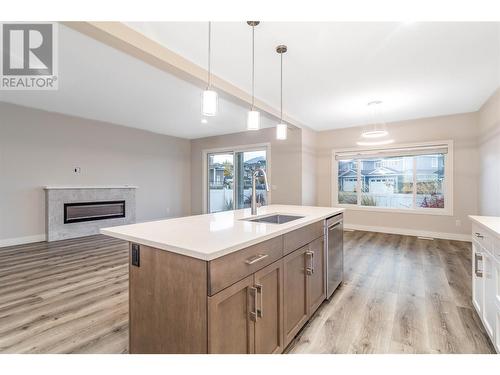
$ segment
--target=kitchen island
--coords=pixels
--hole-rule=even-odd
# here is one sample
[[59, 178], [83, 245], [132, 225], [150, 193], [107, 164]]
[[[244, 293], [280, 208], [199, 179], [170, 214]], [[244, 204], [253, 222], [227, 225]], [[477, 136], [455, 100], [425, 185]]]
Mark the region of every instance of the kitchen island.
[[326, 275], [324, 237], [324, 219], [343, 213], [342, 208], [279, 205], [259, 207], [258, 216], [252, 216], [249, 209], [163, 220], [102, 229], [103, 234], [130, 241], [129, 296], [130, 313], [129, 318], [130, 333], [129, 348], [131, 353], [281, 353], [325, 299]]

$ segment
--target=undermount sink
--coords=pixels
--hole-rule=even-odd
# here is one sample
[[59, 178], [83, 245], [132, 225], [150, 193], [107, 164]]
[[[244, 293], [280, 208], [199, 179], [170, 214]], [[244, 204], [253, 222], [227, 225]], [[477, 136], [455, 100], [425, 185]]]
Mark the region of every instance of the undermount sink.
[[274, 215], [252, 218], [246, 218], [241, 220], [243, 220], [255, 222], [259, 222], [275, 224], [282, 224], [295, 220], [303, 218], [304, 216], [289, 215], [279, 214], [274, 214]]

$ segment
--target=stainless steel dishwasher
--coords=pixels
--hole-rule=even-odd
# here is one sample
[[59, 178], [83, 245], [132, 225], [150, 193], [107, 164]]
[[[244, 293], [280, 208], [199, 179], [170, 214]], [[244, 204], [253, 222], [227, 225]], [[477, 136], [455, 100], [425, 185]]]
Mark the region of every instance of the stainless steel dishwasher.
[[326, 296], [328, 300], [331, 297], [333, 293], [343, 280], [343, 214], [339, 214], [325, 220], [325, 235], [326, 277]]

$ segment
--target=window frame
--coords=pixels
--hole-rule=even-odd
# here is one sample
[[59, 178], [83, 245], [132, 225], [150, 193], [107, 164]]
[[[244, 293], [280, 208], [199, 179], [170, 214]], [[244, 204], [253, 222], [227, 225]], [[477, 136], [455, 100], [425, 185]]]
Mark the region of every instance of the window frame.
[[[209, 203], [208, 193], [209, 195], [208, 182], [208, 154], [219, 154], [224, 153], [233, 154], [234, 170], [237, 168], [234, 156], [237, 152], [254, 151], [266, 151], [266, 172], [269, 185], [271, 186], [272, 177], [271, 166], [271, 143], [257, 143], [259, 144], [242, 145], [232, 146], [202, 150], [202, 205], [203, 209], [202, 210], [203, 214], [210, 214], [208, 207]], [[237, 182], [235, 178], [233, 188], [233, 204], [236, 205], [236, 184]], [[272, 188], [267, 194], [267, 205], [272, 204]], [[228, 211], [220, 211], [224, 213]], [[235, 211], [238, 208], [234, 208]]]
[[[406, 144], [394, 144], [382, 147], [378, 146], [370, 147], [361, 147], [332, 149], [331, 154], [331, 198], [332, 206], [351, 210], [376, 212], [397, 213], [435, 215], [453, 216], [453, 177], [454, 173], [453, 164], [453, 140], [446, 140], [444, 141], [439, 141], [412, 143]], [[413, 208], [404, 209], [398, 208], [367, 206], [362, 206], [358, 194], [358, 202], [356, 205], [352, 204], [342, 204], [338, 202], [338, 162], [336, 159], [336, 154], [349, 152], [366, 151], [381, 151], [379, 150], [389, 151], [393, 149], [427, 147], [438, 146], [441, 145], [447, 145], [448, 153], [444, 155], [444, 167], [445, 171], [444, 184], [444, 188], [445, 208], [430, 208], [416, 207], [416, 200], [417, 196], [416, 191], [417, 187], [416, 182], [416, 158], [413, 159]], [[357, 181], [356, 190], [360, 195], [361, 189], [361, 171], [358, 165], [357, 172]]]

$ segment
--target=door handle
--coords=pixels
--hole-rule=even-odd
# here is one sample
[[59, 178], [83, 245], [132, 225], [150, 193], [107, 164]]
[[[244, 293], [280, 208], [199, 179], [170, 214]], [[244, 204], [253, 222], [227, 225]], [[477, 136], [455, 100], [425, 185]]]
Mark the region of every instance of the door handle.
[[249, 287], [249, 292], [253, 297], [253, 309], [249, 314], [250, 320], [253, 320], [251, 321], [256, 322], [257, 320], [257, 316], [258, 312], [257, 307], [257, 301], [256, 303], [257, 297], [257, 288], [255, 287]]
[[474, 267], [475, 275], [478, 277], [483, 277], [483, 271], [481, 270], [479, 270], [479, 261], [481, 261], [482, 263], [483, 258], [482, 254], [478, 253], [475, 253], [474, 260]]
[[476, 232], [474, 233], [477, 238], [485, 239], [484, 238], [484, 236], [479, 233], [480, 232]]
[[256, 309], [257, 318], [262, 318], [263, 316], [263, 286], [259, 284], [257, 284], [256, 286], [255, 284], [256, 292], [260, 295], [259, 302], [259, 307], [257, 308]]
[[309, 257], [309, 264], [310, 265], [306, 266], [306, 274], [308, 275], [312, 275], [314, 272], [314, 252], [312, 251], [308, 251], [304, 254]]

